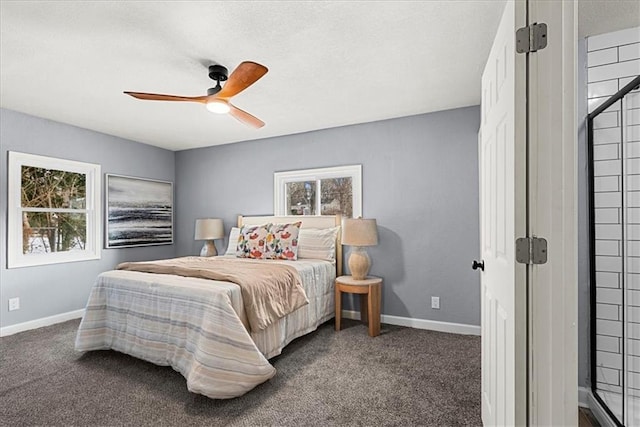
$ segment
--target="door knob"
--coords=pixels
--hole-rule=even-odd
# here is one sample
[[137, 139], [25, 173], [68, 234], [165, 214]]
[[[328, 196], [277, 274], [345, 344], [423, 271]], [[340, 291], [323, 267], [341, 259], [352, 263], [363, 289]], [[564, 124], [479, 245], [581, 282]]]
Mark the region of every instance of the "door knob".
[[472, 265], [472, 269], [475, 270], [479, 269], [478, 268], [483, 271], [484, 271], [484, 261], [479, 262], [475, 260], [474, 260]]

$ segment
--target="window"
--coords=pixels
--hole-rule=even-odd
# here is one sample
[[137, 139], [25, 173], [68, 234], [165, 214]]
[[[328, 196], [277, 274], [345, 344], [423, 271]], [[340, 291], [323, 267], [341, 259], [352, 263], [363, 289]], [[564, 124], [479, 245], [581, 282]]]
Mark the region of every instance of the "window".
[[362, 215], [362, 193], [361, 181], [362, 169], [361, 165], [344, 166], [283, 172], [275, 172], [274, 177], [274, 215], [331, 215], [340, 214], [346, 218], [358, 217]]
[[100, 258], [100, 165], [14, 152], [9, 152], [8, 237], [8, 268], [29, 266], [85, 260]]

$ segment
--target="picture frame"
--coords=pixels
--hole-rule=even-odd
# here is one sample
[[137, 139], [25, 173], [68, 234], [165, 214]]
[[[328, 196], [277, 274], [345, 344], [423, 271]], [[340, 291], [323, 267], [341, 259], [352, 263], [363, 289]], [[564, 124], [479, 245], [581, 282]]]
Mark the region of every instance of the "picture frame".
[[105, 215], [105, 249], [117, 248], [162, 245], [174, 244], [173, 205], [174, 198], [173, 191], [173, 182], [153, 179], [111, 174], [106, 174], [105, 185], [106, 210]]

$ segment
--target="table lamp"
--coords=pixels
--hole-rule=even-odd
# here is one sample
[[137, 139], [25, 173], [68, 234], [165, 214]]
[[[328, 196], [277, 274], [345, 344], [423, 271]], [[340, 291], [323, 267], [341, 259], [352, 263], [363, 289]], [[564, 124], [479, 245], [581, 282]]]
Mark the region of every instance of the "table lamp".
[[224, 234], [223, 221], [220, 219], [207, 218], [205, 219], [197, 219], [195, 226], [195, 240], [205, 240], [205, 242], [199, 255], [203, 257], [208, 257], [217, 255], [217, 251], [213, 240], [224, 238]]
[[348, 219], [344, 218], [342, 228], [342, 245], [352, 246], [348, 263], [352, 276], [354, 280], [362, 280], [366, 278], [370, 267], [370, 259], [365, 248], [367, 246], [373, 246], [378, 244], [377, 224], [375, 219], [364, 219], [360, 218], [354, 219]]

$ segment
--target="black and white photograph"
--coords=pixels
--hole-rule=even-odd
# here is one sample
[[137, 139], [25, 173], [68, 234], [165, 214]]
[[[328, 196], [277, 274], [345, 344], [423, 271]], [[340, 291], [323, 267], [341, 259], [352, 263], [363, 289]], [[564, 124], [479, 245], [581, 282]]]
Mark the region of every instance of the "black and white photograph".
[[170, 182], [107, 174], [106, 184], [107, 190], [107, 214], [106, 247], [111, 248], [152, 245], [173, 244], [173, 184]]

